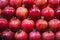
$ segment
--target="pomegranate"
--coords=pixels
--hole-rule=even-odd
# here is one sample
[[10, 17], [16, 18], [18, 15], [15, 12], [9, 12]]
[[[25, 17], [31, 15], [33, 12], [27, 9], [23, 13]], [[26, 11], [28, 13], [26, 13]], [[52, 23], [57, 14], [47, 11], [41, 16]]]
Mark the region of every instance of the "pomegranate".
[[50, 29], [54, 32], [58, 31], [60, 26], [60, 21], [57, 19], [53, 19], [49, 21], [49, 25]]
[[26, 6], [25, 7], [29, 8], [28, 9], [32, 7], [34, 3], [34, 0], [22, 0], [22, 4]]
[[43, 8], [47, 6], [47, 0], [35, 0], [35, 3], [37, 7]]
[[7, 27], [8, 25], [8, 21], [4, 18], [0, 18], [0, 31], [4, 31]]
[[15, 33], [15, 39], [18, 40], [28, 40], [28, 34], [22, 30]]
[[50, 7], [55, 8], [59, 5], [60, 1], [58, 0], [48, 0], [48, 3]]
[[10, 5], [15, 8], [17, 8], [21, 6], [22, 0], [10, 0]]
[[23, 20], [21, 25], [22, 29], [23, 30], [27, 32], [31, 32], [33, 30], [34, 26], [34, 21], [33, 20], [25, 19]]
[[29, 33], [29, 40], [41, 40], [41, 34], [37, 31], [33, 31]]
[[55, 15], [59, 20], [60, 18], [60, 7], [59, 7], [55, 9]]
[[19, 18], [21, 20], [26, 19], [28, 15], [28, 9], [27, 9], [24, 7], [18, 7], [16, 11], [16, 15], [18, 19]]
[[17, 31], [21, 26], [21, 21], [20, 20], [16, 18], [12, 18], [11, 20], [10, 18], [9, 24], [9, 28], [13, 31]]
[[42, 10], [42, 14], [46, 20], [49, 20], [53, 18], [54, 16], [54, 10], [48, 6]]
[[55, 37], [53, 32], [51, 31], [47, 31], [42, 34], [42, 39], [45, 40], [54, 40], [54, 36]]
[[15, 9], [12, 7], [7, 6], [7, 8], [6, 6], [3, 10], [3, 14], [5, 18], [9, 20], [13, 17], [15, 13]]
[[40, 19], [36, 21], [36, 29], [41, 32], [45, 31], [48, 26], [48, 25], [47, 21], [43, 20], [44, 19]]
[[14, 33], [13, 32], [9, 30], [6, 30], [2, 32], [2, 40], [14, 40]]
[[0, 8], [3, 8], [9, 4], [9, 0], [0, 0]]
[[57, 33], [56, 31], [55, 37], [56, 35], [56, 40], [60, 40], [60, 31], [59, 31]]
[[39, 19], [41, 15], [41, 10], [37, 7], [34, 5], [33, 6], [29, 11], [29, 15], [31, 18], [32, 19], [35, 21]]

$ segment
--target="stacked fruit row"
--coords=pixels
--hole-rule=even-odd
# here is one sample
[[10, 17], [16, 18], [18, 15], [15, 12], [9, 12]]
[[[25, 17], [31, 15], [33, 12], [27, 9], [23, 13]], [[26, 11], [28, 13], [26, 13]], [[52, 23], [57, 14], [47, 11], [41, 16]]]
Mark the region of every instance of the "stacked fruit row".
[[0, 40], [60, 40], [60, 0], [0, 0]]

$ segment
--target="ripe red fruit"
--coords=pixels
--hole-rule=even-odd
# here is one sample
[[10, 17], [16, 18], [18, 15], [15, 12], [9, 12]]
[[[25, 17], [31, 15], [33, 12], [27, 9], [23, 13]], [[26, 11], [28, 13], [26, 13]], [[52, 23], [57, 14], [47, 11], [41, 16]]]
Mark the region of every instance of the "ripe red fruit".
[[27, 9], [23, 7], [18, 7], [16, 11], [16, 14], [17, 18], [21, 19], [22, 20], [26, 18], [27, 18], [28, 14], [28, 9]]
[[36, 6], [42, 8], [46, 6], [47, 4], [47, 0], [35, 0], [35, 2]]
[[33, 31], [29, 33], [29, 40], [41, 40], [41, 34], [37, 31]]
[[59, 30], [60, 25], [60, 21], [57, 19], [53, 19], [49, 21], [49, 26], [51, 30], [55, 32]]
[[19, 7], [20, 5], [21, 7], [22, 0], [10, 0], [10, 5], [11, 5], [15, 8]]
[[21, 26], [21, 21], [20, 20], [16, 18], [12, 18], [11, 20], [10, 18], [9, 24], [9, 28], [13, 31], [17, 31]]
[[55, 37], [53, 32], [51, 31], [46, 31], [48, 32], [44, 32], [42, 35], [42, 39], [45, 40], [54, 40], [54, 36]]
[[48, 26], [48, 25], [47, 21], [43, 20], [44, 19], [40, 19], [36, 21], [36, 29], [41, 32], [45, 31]]
[[0, 31], [2, 31], [6, 29], [8, 25], [8, 21], [4, 18], [0, 18]]
[[9, 1], [10, 0], [0, 0], [0, 8], [3, 8], [8, 5]]
[[13, 32], [9, 30], [6, 30], [2, 32], [2, 40], [14, 40], [14, 33]]
[[49, 7], [47, 7], [42, 10], [42, 14], [46, 20], [49, 20], [53, 18], [54, 14], [54, 10], [48, 6]]
[[18, 40], [28, 40], [28, 34], [22, 30], [15, 33], [15, 39]]
[[3, 14], [5, 18], [9, 20], [13, 17], [15, 13], [15, 9], [12, 7], [7, 6], [7, 8], [6, 6], [3, 10]]
[[22, 0], [22, 4], [24, 4], [27, 8], [31, 8], [33, 5], [34, 4], [34, 0]]
[[55, 9], [55, 15], [59, 20], [60, 18], [60, 7], [59, 7]]
[[59, 5], [60, 1], [58, 0], [48, 0], [48, 5], [49, 3], [50, 7], [54, 8], [55, 7], [58, 5]]
[[29, 11], [29, 15], [31, 18], [32, 19], [35, 21], [40, 18], [41, 14], [41, 10], [37, 7], [34, 5]]
[[23, 30], [27, 32], [31, 32], [33, 30], [34, 26], [34, 21], [33, 20], [25, 19], [23, 20], [21, 25]]
[[59, 31], [57, 33], [56, 31], [55, 37], [56, 35], [56, 40], [60, 40], [60, 31]]

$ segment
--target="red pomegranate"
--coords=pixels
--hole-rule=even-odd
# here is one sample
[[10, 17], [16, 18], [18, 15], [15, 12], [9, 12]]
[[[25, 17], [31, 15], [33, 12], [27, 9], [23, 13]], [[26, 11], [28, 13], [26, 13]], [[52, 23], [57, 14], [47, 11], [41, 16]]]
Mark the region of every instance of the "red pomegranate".
[[33, 30], [34, 26], [34, 21], [33, 20], [25, 19], [23, 20], [21, 25], [22, 29], [23, 30], [27, 32], [31, 32]]

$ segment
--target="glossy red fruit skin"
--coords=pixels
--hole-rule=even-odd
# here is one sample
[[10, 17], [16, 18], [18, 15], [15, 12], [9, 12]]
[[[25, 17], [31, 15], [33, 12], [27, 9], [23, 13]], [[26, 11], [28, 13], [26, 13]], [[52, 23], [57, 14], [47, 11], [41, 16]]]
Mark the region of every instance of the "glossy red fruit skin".
[[0, 8], [3, 8], [9, 4], [9, 1], [7, 0], [0, 0]]
[[48, 0], [48, 4], [51, 5], [49, 6], [53, 8], [59, 5], [60, 1], [58, 0]]
[[33, 31], [29, 33], [29, 40], [41, 40], [41, 34], [37, 31]]
[[7, 27], [8, 25], [8, 21], [4, 18], [0, 18], [0, 31], [4, 31]]
[[42, 8], [46, 7], [47, 3], [47, 0], [35, 0], [35, 2], [36, 6]]
[[22, 21], [21, 28], [22, 26], [22, 30], [26, 31], [28, 33], [32, 31], [34, 27], [34, 21], [33, 20], [25, 19]]
[[49, 21], [49, 25], [50, 29], [54, 32], [59, 31], [60, 23], [60, 21], [57, 19], [53, 19]]
[[11, 20], [10, 18], [9, 25], [9, 29], [11, 29], [13, 31], [17, 31], [21, 26], [21, 21], [20, 20], [16, 18], [17, 19], [12, 18]]
[[57, 33], [56, 31], [55, 37], [56, 35], [56, 40], [60, 40], [60, 31], [59, 31]]
[[6, 30], [2, 32], [2, 40], [14, 40], [14, 33], [13, 32], [9, 30]]
[[28, 40], [28, 34], [22, 30], [23, 31], [19, 31], [15, 33], [15, 39], [18, 40]]
[[24, 7], [31, 8], [33, 6], [34, 2], [34, 0], [23, 0], [22, 3], [24, 5], [26, 6]]
[[21, 6], [22, 0], [10, 0], [10, 5], [15, 8], [19, 8], [17, 7]]
[[9, 20], [13, 17], [15, 13], [15, 9], [12, 7], [7, 6], [7, 8], [6, 6], [3, 10], [3, 14], [5, 18]]
[[48, 25], [47, 21], [43, 20], [44, 19], [40, 19], [36, 21], [36, 29], [41, 32], [45, 31], [47, 29]]
[[32, 19], [35, 21], [39, 19], [41, 15], [41, 11], [38, 7], [34, 6], [29, 10], [29, 15], [31, 18]]
[[28, 9], [27, 9], [24, 7], [18, 7], [16, 11], [16, 15], [18, 19], [19, 18], [21, 20], [23, 20], [27, 18], [28, 14]]
[[55, 9], [55, 15], [59, 20], [60, 18], [60, 7], [59, 7]]
[[42, 14], [46, 20], [49, 20], [53, 18], [54, 14], [54, 10], [48, 6], [49, 7], [47, 7], [42, 10]]
[[44, 32], [42, 35], [42, 39], [45, 40], [54, 40], [54, 36], [55, 37], [53, 32], [51, 31], [47, 31], [49, 32]]

